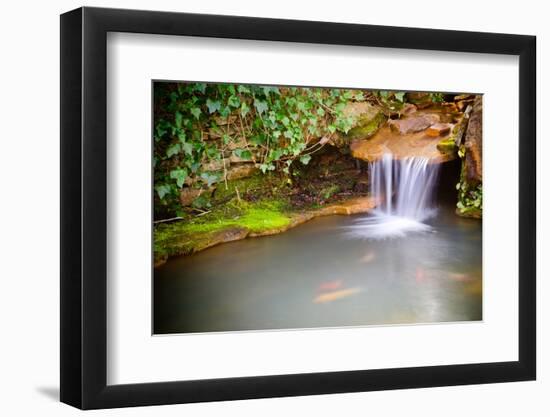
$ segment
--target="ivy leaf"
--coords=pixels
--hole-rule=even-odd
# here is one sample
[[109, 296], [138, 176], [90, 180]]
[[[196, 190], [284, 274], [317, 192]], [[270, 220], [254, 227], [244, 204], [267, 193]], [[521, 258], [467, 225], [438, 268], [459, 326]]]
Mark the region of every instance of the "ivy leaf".
[[405, 92], [397, 92], [394, 94], [396, 99], [397, 100], [402, 103], [403, 103], [404, 99]]
[[170, 171], [170, 178], [175, 179], [177, 184], [179, 188], [183, 188], [182, 187], [187, 177], [187, 170], [180, 168], [181, 169], [177, 169]]
[[194, 90], [200, 92], [204, 94], [206, 89], [206, 84], [204, 83], [196, 83], [194, 86]]
[[159, 139], [167, 132], [170, 126], [169, 122], [163, 119], [161, 119], [156, 125], [156, 132]]
[[309, 155], [304, 155], [300, 157], [300, 161], [303, 165], [307, 165], [310, 161], [311, 160], [311, 156]]
[[252, 159], [252, 155], [250, 151], [245, 149], [235, 149], [233, 152], [236, 157], [246, 160], [248, 160]]
[[250, 142], [255, 145], [262, 145], [266, 143], [266, 135], [262, 132], [259, 133], [251, 137]]
[[254, 106], [259, 114], [261, 115], [263, 113], [268, 110], [268, 105], [266, 101], [263, 101], [256, 99], [254, 101]]
[[262, 91], [263, 90], [265, 95], [268, 96], [269, 96], [270, 93], [275, 93], [273, 94], [279, 95], [280, 93], [278, 88], [276, 87], [262, 87]]
[[232, 107], [237, 108], [240, 106], [240, 100], [238, 96], [234, 95], [233, 95], [229, 97], [228, 101], [228, 105]]
[[177, 127], [179, 128], [183, 127], [182, 126], [183, 115], [178, 111], [176, 111], [175, 114], [175, 122]]
[[209, 208], [211, 207], [211, 204], [208, 198], [208, 197], [207, 193], [204, 193], [195, 198], [192, 203], [192, 207], [200, 209]]
[[219, 179], [218, 175], [209, 172], [205, 172], [200, 175], [200, 176], [203, 180], [207, 182], [207, 184], [209, 187], [213, 184], [217, 182]]
[[198, 120], [201, 114], [201, 109], [198, 107], [194, 107], [190, 109], [191, 114]]
[[171, 157], [178, 154], [181, 150], [181, 146], [180, 143], [175, 143], [168, 147], [167, 151], [166, 152], [166, 156], [170, 158]]
[[248, 94], [250, 93], [250, 89], [247, 87], [243, 85], [239, 85], [237, 88], [237, 91], [240, 93]]
[[242, 117], [244, 117], [249, 113], [250, 109], [250, 108], [247, 103], [243, 101], [241, 104], [241, 108], [240, 109]]
[[168, 194], [170, 193], [170, 186], [165, 184], [160, 184], [155, 186], [155, 189], [158, 195], [161, 200]]
[[229, 106], [225, 106], [219, 111], [220, 115], [224, 118], [227, 118], [229, 115], [231, 111], [230, 107]]
[[184, 143], [182, 144], [182, 148], [184, 152], [184, 153], [190, 156], [192, 156], [193, 151], [193, 147], [192, 143]]
[[260, 165], [260, 169], [264, 175], [266, 171], [271, 171], [275, 170], [275, 165], [271, 163], [265, 163]]
[[269, 153], [269, 156], [272, 161], [275, 160], [279, 160], [283, 154], [283, 150], [281, 149], [271, 149]]
[[[211, 114], [217, 111], [221, 108], [221, 102], [219, 101], [214, 101], [209, 98], [206, 101], [206, 105], [210, 114]], [[197, 116], [196, 116], [197, 118], [199, 117]]]

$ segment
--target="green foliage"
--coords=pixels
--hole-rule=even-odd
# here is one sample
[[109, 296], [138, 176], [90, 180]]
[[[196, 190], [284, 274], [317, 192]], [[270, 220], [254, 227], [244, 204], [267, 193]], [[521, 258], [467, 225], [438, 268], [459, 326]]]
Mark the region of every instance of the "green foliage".
[[483, 195], [482, 184], [469, 184], [465, 177], [465, 162], [464, 158], [465, 154], [465, 150], [463, 146], [461, 146], [458, 153], [462, 161], [462, 167], [460, 181], [455, 185], [458, 192], [458, 197], [457, 208], [461, 214], [465, 214], [474, 213], [481, 214], [483, 209]]
[[322, 189], [320, 193], [322, 198], [326, 200], [333, 196], [335, 194], [339, 192], [340, 192], [340, 186], [336, 184], [334, 184], [329, 186]]
[[436, 93], [429, 93], [430, 100], [435, 103], [440, 103], [444, 101], [444, 94], [435, 92]]
[[479, 184], [474, 187], [469, 185], [463, 180], [458, 183], [456, 187], [459, 192], [458, 200], [457, 204], [457, 208], [463, 212], [472, 209], [482, 210], [482, 201], [483, 195], [482, 190], [482, 186], [483, 185]]
[[[317, 88], [283, 88], [267, 86], [191, 83], [156, 83], [154, 90], [154, 180], [157, 199], [155, 206], [174, 207], [179, 191], [183, 186], [206, 187], [225, 179], [225, 171], [210, 172], [205, 169], [206, 164], [223, 162], [224, 168], [231, 154], [239, 158], [252, 161], [258, 165], [262, 173], [275, 172], [288, 176], [295, 160], [305, 165], [309, 163], [312, 153], [322, 148], [327, 141], [320, 143], [321, 138], [332, 135], [337, 131], [347, 133], [356, 121], [351, 117], [346, 117], [343, 112], [346, 103], [351, 100], [360, 101], [366, 100], [363, 91]], [[403, 100], [403, 94], [396, 93], [395, 98]]]
[[399, 111], [402, 109], [405, 102], [405, 92], [382, 91], [373, 92], [378, 99], [380, 103], [386, 108], [391, 111]]

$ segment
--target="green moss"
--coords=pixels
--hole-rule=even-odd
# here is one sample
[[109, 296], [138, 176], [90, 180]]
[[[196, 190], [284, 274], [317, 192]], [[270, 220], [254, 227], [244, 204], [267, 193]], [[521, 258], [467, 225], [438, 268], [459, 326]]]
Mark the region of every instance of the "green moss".
[[382, 124], [386, 121], [386, 117], [383, 112], [379, 112], [372, 118], [360, 118], [356, 127], [353, 128], [348, 132], [347, 137], [350, 139], [356, 139], [360, 138], [363, 139], [368, 138], [374, 134]]
[[214, 193], [214, 201], [220, 201], [230, 199], [237, 195], [237, 189], [241, 197], [246, 194], [246, 193], [260, 191], [266, 188], [266, 184], [269, 182], [269, 178], [264, 176], [261, 174], [256, 174], [250, 177], [227, 181], [227, 189], [224, 182], [219, 183]]
[[478, 208], [472, 207], [467, 207], [463, 208], [457, 208], [457, 212], [460, 216], [472, 218], [481, 219], [482, 217], [482, 210]]
[[289, 224], [290, 220], [288, 216], [281, 210], [282, 206], [274, 202], [268, 202], [264, 201], [256, 204], [241, 203], [242, 209], [240, 213], [230, 217], [226, 217], [223, 213], [217, 216], [210, 216], [209, 221], [201, 222], [186, 223], [180, 230], [180, 232], [193, 233], [205, 233], [220, 230], [231, 227], [243, 227], [248, 229], [253, 232], [260, 232], [271, 229], [283, 227]]
[[171, 256], [191, 254], [210, 246], [215, 239], [222, 233], [229, 231], [236, 231], [240, 234], [255, 233], [262, 233], [287, 227], [291, 220], [287, 212], [287, 202], [277, 200], [264, 200], [254, 203], [250, 203], [234, 199], [201, 217], [197, 217], [169, 223], [162, 223], [157, 225], [154, 230], [154, 250], [155, 264], [161, 263]]
[[437, 149], [442, 153], [447, 154], [454, 153], [457, 149], [457, 147], [455, 141], [453, 137], [449, 137], [449, 138], [441, 140], [437, 145]]

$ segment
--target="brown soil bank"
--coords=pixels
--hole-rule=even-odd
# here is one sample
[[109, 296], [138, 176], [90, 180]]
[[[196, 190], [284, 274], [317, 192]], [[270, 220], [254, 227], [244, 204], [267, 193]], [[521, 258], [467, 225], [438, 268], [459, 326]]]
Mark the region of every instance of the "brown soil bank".
[[325, 207], [297, 212], [279, 210], [275, 207], [245, 210], [243, 215], [235, 218], [208, 225], [187, 224], [179, 222], [169, 226], [162, 226], [155, 233], [155, 244], [161, 244], [166, 252], [155, 251], [154, 265], [157, 267], [165, 263], [170, 256], [189, 255], [219, 244], [243, 239], [249, 237], [257, 237], [273, 235], [284, 232], [317, 217], [332, 215], [347, 215], [367, 212], [376, 206], [374, 200], [370, 197], [359, 197], [342, 202], [330, 204]]

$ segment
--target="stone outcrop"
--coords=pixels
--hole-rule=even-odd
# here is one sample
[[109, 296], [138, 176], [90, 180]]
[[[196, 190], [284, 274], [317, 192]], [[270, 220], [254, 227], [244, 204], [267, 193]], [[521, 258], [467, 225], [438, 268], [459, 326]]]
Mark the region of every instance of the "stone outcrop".
[[232, 164], [227, 171], [226, 178], [228, 181], [233, 180], [245, 178], [249, 177], [256, 173], [259, 169], [252, 163], [243, 163], [241, 164]]
[[459, 129], [454, 129], [463, 121], [462, 113], [456, 113], [453, 108], [448, 108], [444, 106], [436, 106], [436, 107], [413, 112], [409, 115], [397, 120], [391, 120], [380, 128], [372, 137], [353, 140], [350, 145], [351, 155], [356, 158], [371, 162], [377, 160], [385, 153], [392, 153], [398, 159], [413, 156], [422, 156], [430, 159], [430, 163], [442, 163], [457, 158], [456, 134], [460, 134]]
[[347, 104], [343, 110], [344, 117], [351, 117], [354, 121], [354, 125], [347, 134], [337, 133], [332, 136], [330, 143], [342, 150], [347, 151], [350, 141], [357, 138], [367, 138], [373, 135], [386, 120], [387, 118], [381, 107], [368, 102], [353, 102]]
[[426, 134], [431, 137], [437, 137], [442, 136], [448, 134], [453, 126], [452, 124], [448, 123], [436, 123], [428, 128], [426, 131]]
[[471, 185], [475, 185], [482, 182], [482, 96], [476, 96], [473, 104], [473, 108], [470, 116], [464, 143], [465, 149], [465, 170], [464, 172], [466, 181]]
[[396, 120], [389, 120], [388, 125], [392, 131], [401, 135], [423, 131], [427, 129], [439, 121], [439, 115], [435, 114], [428, 113], [424, 114], [415, 115]]

